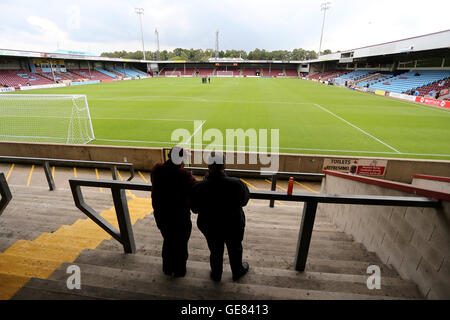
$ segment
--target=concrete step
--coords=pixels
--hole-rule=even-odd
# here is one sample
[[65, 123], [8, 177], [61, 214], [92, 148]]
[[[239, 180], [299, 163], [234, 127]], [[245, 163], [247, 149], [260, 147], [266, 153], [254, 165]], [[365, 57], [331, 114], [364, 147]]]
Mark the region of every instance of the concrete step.
[[12, 297], [12, 300], [101, 300], [105, 299], [112, 300], [153, 300], [158, 298], [158, 296], [132, 292], [111, 288], [103, 288], [82, 284], [81, 289], [69, 290], [65, 281], [61, 281], [46, 279], [41, 279], [33, 278], [20, 290]]
[[43, 227], [48, 226], [53, 226], [70, 225], [76, 221], [84, 216], [81, 212], [76, 212], [76, 214], [71, 214], [66, 211], [67, 215], [65, 216], [55, 216], [38, 214], [34, 212], [30, 213], [30, 212], [19, 215], [12, 215], [12, 214], [2, 217], [1, 224], [6, 226], [11, 225], [23, 224], [21, 225], [28, 224], [35, 225], [37, 229], [41, 224]]
[[33, 240], [43, 233], [40, 231], [34, 231], [37, 229], [32, 225], [28, 225], [22, 228], [10, 228], [10, 226], [8, 226], [0, 225], [0, 242], [4, 239], [14, 239], [29, 240]]
[[[265, 267], [285, 269], [293, 269], [294, 265], [295, 248], [293, 249], [292, 254], [288, 255], [259, 252], [251, 252], [244, 247], [243, 259], [256, 266]], [[359, 270], [357, 274], [362, 274], [366, 272], [367, 266], [374, 264], [381, 265], [381, 264], [377, 257], [373, 255], [368, 255], [367, 257], [357, 256], [351, 253], [344, 255], [337, 255], [331, 250], [319, 252], [313, 250], [310, 251], [308, 259], [319, 259], [328, 261], [328, 272], [334, 272], [341, 273], [340, 268], [333, 268], [334, 261], [347, 261], [352, 268], [352, 263], [359, 262], [363, 262], [365, 266], [364, 270]], [[208, 262], [210, 253], [208, 249], [194, 249], [190, 248], [189, 253], [189, 260], [193, 261]], [[119, 245], [112, 242], [104, 241], [97, 249], [106, 250], [118, 253], [123, 252], [123, 248]], [[143, 249], [137, 244], [137, 253], [141, 255], [160, 257], [161, 255], [161, 249], [160, 247], [153, 249]], [[228, 264], [228, 257], [225, 249], [224, 262]]]
[[[353, 293], [335, 292], [294, 288], [281, 287], [251, 283], [224, 281], [217, 283], [205, 278], [195, 278], [188, 276], [184, 278], [173, 278], [153, 273], [113, 268], [102, 266], [97, 266], [82, 264], [77, 264], [82, 271], [83, 282], [91, 286], [110, 288], [116, 288], [120, 286], [121, 290], [131, 291], [141, 293], [157, 295], [166, 298], [201, 299], [237, 299], [241, 300], [254, 299], [280, 299], [287, 300], [310, 299], [330, 299], [335, 298], [339, 295], [340, 299], [391, 299], [396, 297], [390, 297], [383, 295], [369, 295]], [[52, 276], [52, 280], [58, 280], [65, 282], [67, 278], [65, 271], [65, 264], [60, 269], [56, 270]], [[208, 276], [208, 271], [205, 266], [202, 271]]]
[[[251, 265], [251, 271], [238, 282], [249, 284], [255, 284], [267, 286], [325, 291], [336, 292], [341, 292], [409, 298], [421, 298], [415, 285], [408, 281], [402, 280], [396, 277], [392, 277], [384, 276], [382, 290], [368, 290], [366, 283], [368, 275], [354, 276], [356, 275], [308, 272], [301, 273], [291, 270], [284, 270], [262, 267], [258, 267]], [[162, 262], [161, 258], [138, 255], [133, 256], [97, 250], [85, 250], [77, 259], [74, 263], [89, 266], [93, 265], [131, 271], [136, 271], [149, 273], [160, 277], [164, 277], [161, 270]], [[205, 262], [188, 261], [188, 272], [187, 277], [209, 280], [209, 274], [210, 270], [209, 263]], [[231, 274], [229, 266], [225, 265], [223, 277], [223, 281], [231, 282]], [[83, 266], [81, 269], [84, 274], [86, 270]], [[55, 278], [53, 274], [51, 278]]]
[[[329, 242], [329, 245], [325, 246], [312, 241], [309, 254], [314, 257], [325, 258], [332, 260], [349, 260], [373, 262], [380, 262], [375, 254], [366, 251], [355, 244], [352, 249], [341, 248]], [[244, 239], [243, 248], [244, 246], [244, 256], [248, 258], [267, 257], [280, 259], [288, 257], [293, 260], [296, 250], [296, 241], [289, 248], [282, 245], [278, 246], [275, 244], [267, 245], [265, 248], [264, 245], [256, 245]], [[135, 237], [136, 243], [137, 252], [144, 254], [159, 256], [162, 245], [162, 239], [154, 236], [143, 242], [141, 238]], [[206, 244], [206, 240], [194, 240], [189, 245], [191, 257], [202, 256], [209, 257], [209, 251]], [[104, 250], [118, 251], [122, 251], [122, 245], [114, 240], [104, 242], [98, 247]]]
[[[253, 237], [245, 235], [243, 244], [245, 249], [251, 251], [259, 251], [275, 253], [291, 253], [296, 250], [297, 240], [293, 239], [273, 238], [269, 240], [262, 237], [255, 240]], [[366, 253], [366, 251], [362, 245], [357, 242], [325, 240], [314, 238], [311, 241], [311, 250], [322, 250], [323, 248], [348, 251], [349, 250], [355, 253]], [[141, 249], [154, 249], [161, 246], [163, 241], [162, 236], [157, 232], [150, 234], [134, 234], [136, 243]], [[199, 232], [192, 232], [189, 242], [191, 248], [208, 249], [205, 237]]]

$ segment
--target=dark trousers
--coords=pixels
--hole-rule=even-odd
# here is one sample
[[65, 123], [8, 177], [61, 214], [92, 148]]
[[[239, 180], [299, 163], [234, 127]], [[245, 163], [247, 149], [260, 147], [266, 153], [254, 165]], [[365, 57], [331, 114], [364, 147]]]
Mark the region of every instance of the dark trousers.
[[242, 266], [242, 258], [243, 252], [242, 241], [242, 237], [231, 238], [215, 237], [210, 235], [206, 237], [208, 246], [210, 251], [210, 261], [211, 271], [213, 275], [217, 276], [221, 276], [223, 271], [223, 261], [224, 247], [226, 244], [228, 253], [231, 270], [233, 275], [237, 275], [241, 272]]
[[180, 226], [165, 226], [160, 229], [163, 239], [162, 253], [163, 265], [163, 272], [181, 274], [186, 273], [186, 265], [188, 257], [188, 242], [190, 237], [192, 226], [191, 222]]

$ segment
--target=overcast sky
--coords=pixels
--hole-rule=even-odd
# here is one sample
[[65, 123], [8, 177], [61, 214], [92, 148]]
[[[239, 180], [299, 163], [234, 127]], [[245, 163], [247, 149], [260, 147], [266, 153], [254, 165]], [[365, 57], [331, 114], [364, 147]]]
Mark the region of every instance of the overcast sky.
[[[0, 48], [31, 50], [50, 52], [60, 49], [92, 52], [96, 54], [106, 51], [123, 50], [134, 51], [142, 49], [139, 22], [134, 7], [141, 7], [145, 10], [143, 19], [145, 50], [156, 51], [155, 28], [159, 29], [161, 49], [186, 48], [215, 48], [215, 29], [220, 29], [220, 50], [241, 49], [248, 51], [258, 48], [268, 50], [301, 48], [318, 51], [323, 17], [319, 6], [325, 0], [185, 0], [133, 0], [129, 1], [117, 0], [0, 0]], [[343, 50], [450, 29], [450, 0], [330, 0], [331, 6], [326, 13], [325, 29], [322, 49]]]

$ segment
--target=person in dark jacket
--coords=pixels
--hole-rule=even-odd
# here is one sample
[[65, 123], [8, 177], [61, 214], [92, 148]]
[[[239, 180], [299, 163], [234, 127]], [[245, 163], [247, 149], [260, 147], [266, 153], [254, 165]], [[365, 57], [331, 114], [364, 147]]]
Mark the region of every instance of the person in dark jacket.
[[184, 277], [186, 273], [186, 264], [188, 257], [188, 243], [192, 228], [190, 213], [189, 197], [192, 187], [196, 182], [190, 171], [184, 169], [183, 157], [185, 152], [183, 148], [175, 147], [169, 152], [169, 159], [163, 164], [159, 163], [154, 166], [151, 171], [152, 193], [152, 204], [154, 211], [155, 220], [163, 238], [162, 256], [163, 262], [163, 272], [167, 275], [173, 275], [176, 277]]
[[243, 252], [242, 241], [244, 236], [245, 222], [245, 215], [242, 207], [246, 206], [249, 200], [249, 191], [247, 186], [243, 182], [238, 179], [229, 177], [224, 173], [225, 165], [225, 156], [212, 153], [208, 161], [209, 167], [209, 171], [205, 180], [200, 182], [193, 186], [191, 198], [191, 208], [193, 212], [198, 214], [197, 225], [199, 229], [205, 236], [210, 252], [211, 279], [217, 282], [221, 280], [223, 269], [223, 263], [224, 245], [228, 246], [227, 247], [233, 280], [236, 281], [248, 272], [249, 266], [247, 262], [242, 263], [242, 256]]

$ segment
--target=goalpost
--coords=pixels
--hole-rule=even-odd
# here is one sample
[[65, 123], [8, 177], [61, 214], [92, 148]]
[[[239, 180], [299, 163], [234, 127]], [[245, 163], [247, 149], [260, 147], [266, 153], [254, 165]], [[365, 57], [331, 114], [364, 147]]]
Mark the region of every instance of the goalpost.
[[0, 140], [13, 141], [42, 142], [73, 144], [86, 144], [95, 139], [88, 103], [85, 95], [44, 95], [22, 94], [0, 94]]
[[217, 77], [233, 77], [234, 75], [233, 71], [217, 71]]

